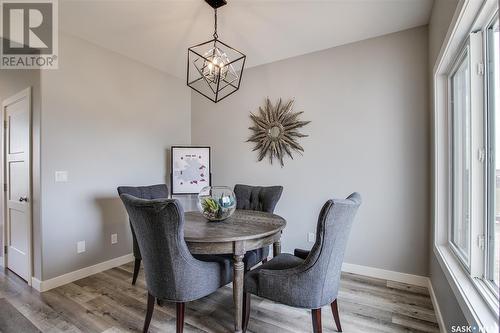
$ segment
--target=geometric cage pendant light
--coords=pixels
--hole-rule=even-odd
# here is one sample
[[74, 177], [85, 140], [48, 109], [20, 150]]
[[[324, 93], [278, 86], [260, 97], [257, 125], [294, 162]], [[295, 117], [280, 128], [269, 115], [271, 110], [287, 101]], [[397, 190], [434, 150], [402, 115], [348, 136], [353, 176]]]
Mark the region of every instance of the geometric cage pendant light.
[[213, 39], [203, 43], [188, 48], [187, 71], [187, 85], [199, 93], [216, 103], [234, 93], [239, 89], [246, 58], [244, 54], [219, 40], [217, 32], [217, 9], [227, 4], [226, 0], [205, 0], [214, 10], [214, 30]]

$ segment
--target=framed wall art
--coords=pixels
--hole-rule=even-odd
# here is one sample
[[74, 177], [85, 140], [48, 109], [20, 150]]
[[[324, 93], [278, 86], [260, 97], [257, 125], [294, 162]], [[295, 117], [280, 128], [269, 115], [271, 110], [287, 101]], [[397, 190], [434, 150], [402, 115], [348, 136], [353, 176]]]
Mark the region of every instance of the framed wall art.
[[171, 191], [172, 195], [197, 194], [206, 186], [211, 186], [211, 164], [210, 147], [198, 146], [171, 146]]

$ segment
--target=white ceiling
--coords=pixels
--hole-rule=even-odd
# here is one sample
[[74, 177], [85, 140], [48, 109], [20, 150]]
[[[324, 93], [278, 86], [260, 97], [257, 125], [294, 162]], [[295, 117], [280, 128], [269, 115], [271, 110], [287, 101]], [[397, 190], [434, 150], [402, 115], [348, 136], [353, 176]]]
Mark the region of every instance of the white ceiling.
[[[325, 0], [321, 1], [307, 0], [298, 1], [282, 0], [228, 0], [228, 5], [219, 9], [219, 39], [247, 54], [247, 68], [328, 48], [427, 24], [434, 0]], [[187, 47], [212, 39], [213, 27], [213, 9], [202, 0], [59, 0], [60, 28], [66, 33], [79, 37], [180, 78], [185, 78]]]

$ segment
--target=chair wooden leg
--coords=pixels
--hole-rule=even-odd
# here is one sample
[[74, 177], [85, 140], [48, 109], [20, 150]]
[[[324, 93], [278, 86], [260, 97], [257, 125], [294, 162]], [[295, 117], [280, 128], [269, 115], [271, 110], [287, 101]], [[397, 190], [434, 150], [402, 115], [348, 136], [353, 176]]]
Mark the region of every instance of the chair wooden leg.
[[147, 333], [148, 331], [152, 316], [154, 308], [155, 302], [155, 297], [148, 292], [147, 310], [144, 324], [143, 333]]
[[176, 306], [176, 333], [183, 333], [184, 321], [185, 307], [185, 303], [177, 303]]
[[321, 313], [321, 308], [317, 309], [313, 309], [311, 310], [312, 318], [313, 329], [313, 333], [322, 333]]
[[338, 332], [342, 332], [338, 308], [338, 303], [336, 298], [331, 304], [331, 308], [334, 319], [336, 324], [337, 330]]
[[242, 328], [242, 332], [246, 332], [248, 325], [250, 315], [251, 301], [251, 294], [249, 293], [244, 293], [243, 296], [243, 309]]
[[132, 285], [135, 285], [136, 283], [140, 268], [141, 263], [141, 259], [137, 259], [136, 257], [134, 264], [134, 271], [133, 276]]

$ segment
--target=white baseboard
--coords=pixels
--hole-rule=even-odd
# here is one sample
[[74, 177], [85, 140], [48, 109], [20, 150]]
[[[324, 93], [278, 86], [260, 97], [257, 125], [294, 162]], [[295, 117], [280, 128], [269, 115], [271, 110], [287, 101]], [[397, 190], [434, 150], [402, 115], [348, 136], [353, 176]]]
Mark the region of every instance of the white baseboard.
[[430, 294], [430, 296], [433, 306], [437, 319], [440, 330], [441, 333], [446, 333], [446, 329], [445, 325], [436, 296], [430, 279], [428, 279], [428, 287]]
[[342, 271], [344, 272], [362, 275], [382, 279], [394, 281], [424, 287], [428, 287], [428, 279], [427, 277], [392, 271], [372, 267], [353, 264], [347, 263], [343, 263], [342, 267]]
[[116, 258], [91, 266], [87, 267], [62, 275], [52, 278], [47, 280], [41, 281], [33, 277], [32, 280], [32, 287], [37, 290], [41, 292], [47, 291], [72, 282], [109, 269], [120, 266], [129, 262], [133, 261], [133, 254], [129, 254]]

